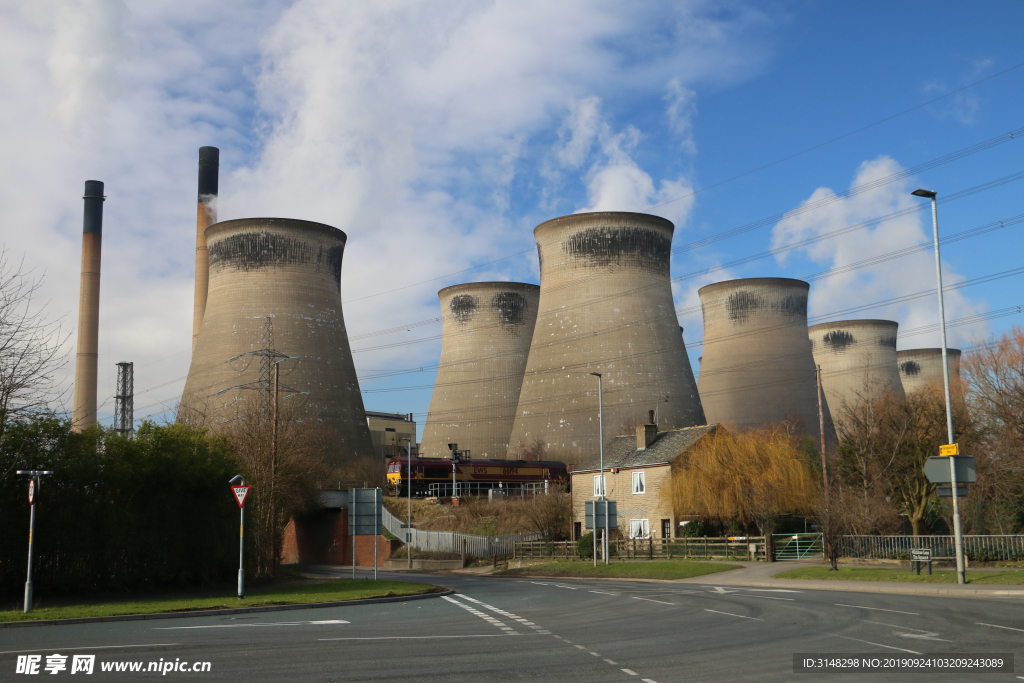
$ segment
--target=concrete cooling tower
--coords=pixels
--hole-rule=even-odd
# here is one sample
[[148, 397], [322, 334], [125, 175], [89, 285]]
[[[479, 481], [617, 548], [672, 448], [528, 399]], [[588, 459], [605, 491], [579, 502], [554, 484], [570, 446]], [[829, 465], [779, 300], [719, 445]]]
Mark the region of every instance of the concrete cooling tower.
[[673, 224], [666, 219], [638, 213], [600, 212], [568, 216], [544, 222], [534, 230], [540, 261], [541, 285], [537, 319], [509, 449], [544, 444], [546, 458], [577, 463], [597, 452], [601, 438], [598, 423], [598, 379], [590, 373], [603, 372], [604, 441], [648, 421], [648, 410], [654, 410], [661, 431], [706, 423], [675, 312], [669, 277]]
[[854, 320], [817, 324], [808, 329], [815, 364], [821, 368], [822, 388], [835, 420], [840, 421], [845, 408], [880, 398], [889, 391], [902, 400], [904, 393], [897, 362], [896, 343], [898, 322], [883, 320]]
[[709, 423], [719, 422], [743, 430], [758, 428], [767, 423], [792, 422], [803, 433], [818, 437], [819, 429], [816, 370], [807, 331], [807, 303], [809, 284], [799, 280], [780, 278], [753, 278], [720, 282], [703, 287], [698, 292], [702, 305], [705, 333], [703, 353], [698, 381], [701, 399]]
[[268, 365], [267, 317], [272, 321], [272, 353], [290, 357], [279, 365], [281, 396], [290, 395], [299, 416], [315, 427], [325, 429], [335, 460], [372, 453], [371, 441], [345, 327], [340, 296], [340, 275], [346, 235], [336, 228], [314, 222], [275, 218], [253, 218], [219, 222], [204, 231], [209, 255], [209, 289], [203, 318], [182, 399], [178, 420], [222, 432], [224, 423], [234, 418], [253, 392], [266, 398], [270, 383], [261, 374], [261, 365]]
[[507, 453], [536, 319], [540, 287], [531, 284], [502, 282], [486, 282], [457, 285], [443, 289], [438, 293], [442, 310], [443, 336], [440, 364], [420, 449], [423, 457], [449, 457], [448, 443], [458, 443], [460, 449], [471, 451], [472, 457], [505, 459]]
[[[943, 388], [942, 355], [941, 348], [901, 350], [897, 354], [900, 377], [906, 394], [910, 394], [931, 385], [936, 385], [941, 392]], [[960, 364], [961, 350], [948, 348], [947, 353], [951, 389], [960, 383]]]

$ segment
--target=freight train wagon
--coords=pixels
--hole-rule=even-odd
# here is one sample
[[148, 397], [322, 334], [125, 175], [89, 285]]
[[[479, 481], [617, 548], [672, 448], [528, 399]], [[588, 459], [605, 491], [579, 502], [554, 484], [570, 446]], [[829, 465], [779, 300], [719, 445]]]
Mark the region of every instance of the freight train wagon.
[[[517, 491], [525, 485], [543, 485], [546, 481], [553, 485], [566, 485], [569, 481], [567, 467], [563, 462], [478, 459], [467, 459], [455, 461], [456, 479], [460, 490], [475, 493], [493, 488]], [[450, 495], [453, 479], [453, 462], [449, 459], [412, 457], [412, 495], [427, 495], [431, 490], [431, 484], [437, 484], [433, 490], [446, 489]], [[409, 459], [406, 455], [389, 459], [387, 471], [388, 492], [393, 495], [406, 495], [409, 478]]]

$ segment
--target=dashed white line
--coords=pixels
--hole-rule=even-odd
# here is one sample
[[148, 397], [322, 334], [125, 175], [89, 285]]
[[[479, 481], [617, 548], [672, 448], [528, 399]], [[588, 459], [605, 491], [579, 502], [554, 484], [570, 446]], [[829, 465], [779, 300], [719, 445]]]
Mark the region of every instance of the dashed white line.
[[565, 586], [566, 585], [552, 584], [557, 587], [564, 588], [572, 590], [577, 590], [577, 587]]
[[643, 683], [657, 683], [657, 681], [652, 680], [654, 679], [650, 679], [644, 678], [646, 679], [641, 679]]
[[709, 609], [705, 609], [704, 611], [726, 615], [741, 618], [752, 620], [762, 620], [762, 619], [728, 613], [718, 611]]
[[319, 625], [336, 625], [349, 624], [350, 622], [342, 620], [326, 620], [322, 621], [282, 622], [227, 624], [168, 627], [154, 627], [153, 630], [187, 630], [204, 629], [227, 628], [236, 628], [290, 626]]
[[640, 675], [636, 672], [631, 670], [631, 669], [624, 668], [620, 670], [627, 674], [633, 676], [635, 676]]
[[859, 606], [844, 604], [840, 604], [836, 603], [835, 606], [839, 606], [848, 607], [871, 610], [875, 611], [879, 611], [911, 615], [920, 616], [920, 614], [916, 613], [878, 608]]
[[603, 661], [613, 666], [617, 665], [618, 664], [614, 661], [609, 659], [604, 659]]
[[583, 650], [587, 649], [583, 646], [578, 644], [573, 646], [579, 649]]
[[594, 590], [590, 590], [587, 592], [593, 593], [609, 595], [618, 595], [618, 593], [607, 592], [603, 591]]
[[632, 600], [635, 599], [645, 601], [653, 602], [666, 605], [675, 606], [675, 604], [673, 603], [663, 601], [655, 600], [648, 598], [633, 596]]
[[492, 617], [491, 616], [455, 599], [448, 596], [440, 596], [445, 600], [460, 607], [474, 615], [481, 618], [504, 631], [506, 635], [521, 635], [513, 629], [502, 622]]
[[772, 596], [756, 595], [743, 595], [743, 597], [751, 597], [763, 599], [768, 599], [790, 601], [796, 600], [792, 598], [776, 597]]
[[600, 657], [599, 653], [594, 652], [590, 652], [589, 654], [596, 657]]
[[997, 628], [1017, 631], [1024, 632], [1024, 629], [1017, 628], [1005, 626], [991, 624], [979, 622], [976, 622], [976, 625], [980, 625]]
[[909, 653], [919, 655], [922, 653], [906, 649], [875, 643], [873, 642], [832, 633], [826, 633], [826, 635], [843, 638], [875, 646]]
[[79, 650], [86, 649], [90, 650], [107, 649], [141, 648], [150, 647], [167, 647], [181, 645], [178, 643], [159, 643], [156, 644], [111, 645], [73, 647], [49, 648], [9, 651], [0, 651], [0, 654], [12, 654], [64, 650]]

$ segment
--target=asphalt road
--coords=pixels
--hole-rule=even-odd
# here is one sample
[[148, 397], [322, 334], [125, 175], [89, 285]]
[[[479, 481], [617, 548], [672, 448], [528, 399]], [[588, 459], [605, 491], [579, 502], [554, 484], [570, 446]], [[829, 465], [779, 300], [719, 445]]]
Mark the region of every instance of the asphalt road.
[[[16, 674], [18, 656], [41, 655], [39, 674], [53, 680], [45, 669], [50, 654], [67, 655], [66, 669], [54, 675], [71, 676], [72, 655], [96, 655], [94, 673], [85, 680], [152, 680], [158, 677], [219, 681], [599, 681], [661, 683], [680, 681], [1013, 681], [1024, 679], [1024, 600], [985, 599], [746, 588], [708, 584], [659, 584], [623, 581], [577, 581], [502, 579], [462, 576], [392, 575], [452, 587], [459, 592], [453, 597], [342, 608], [329, 608], [246, 615], [0, 630], [0, 680], [24, 680], [31, 677]], [[793, 673], [793, 653], [876, 653], [880, 657], [938, 653], [1014, 653], [1016, 673]], [[103, 672], [102, 665], [116, 662], [179, 663], [210, 662], [210, 672]]]

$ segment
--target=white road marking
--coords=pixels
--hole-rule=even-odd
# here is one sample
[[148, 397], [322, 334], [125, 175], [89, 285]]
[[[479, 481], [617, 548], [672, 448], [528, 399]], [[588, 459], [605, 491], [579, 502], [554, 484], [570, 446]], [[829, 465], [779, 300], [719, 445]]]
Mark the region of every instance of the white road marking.
[[566, 585], [552, 584], [557, 587], [564, 588], [572, 590], [577, 590], [577, 587], [565, 586]]
[[704, 611], [710, 612], [741, 618], [753, 620], [763, 620], [756, 618], [750, 617], [728, 613], [718, 611], [714, 610], [706, 609]]
[[617, 663], [614, 661], [609, 659], [605, 659], [602, 661], [604, 661], [610, 665], [615, 666]]
[[[441, 596], [443, 600], [447, 601], [458, 606], [474, 615], [479, 617], [506, 632], [506, 635], [521, 635], [513, 629], [502, 622], [481, 611], [476, 609], [449, 596]], [[475, 603], [480, 601], [473, 600]]]
[[859, 606], [844, 604], [840, 604], [836, 603], [835, 606], [851, 607], [854, 608], [865, 609], [875, 611], [880, 611], [894, 613], [906, 614], [911, 615], [920, 616], [920, 613], [914, 613], [902, 611], [893, 610], [878, 608]]
[[946, 642], [953, 642], [949, 640], [937, 638], [939, 632], [934, 632], [889, 624], [864, 620], [860, 620], [866, 623], [885, 626], [892, 628], [898, 631], [916, 631], [916, 634], [902, 633], [896, 633], [894, 634], [903, 637]]
[[594, 652], [590, 652], [591, 655], [596, 657], [600, 657], [600, 655], [598, 653]]
[[317, 641], [353, 641], [376, 640], [393, 640], [416, 639], [446, 639], [469, 638], [496, 637], [505, 637], [512, 634], [480, 634], [476, 635], [442, 635], [420, 636], [400, 636], [378, 637], [353, 637], [321, 638]]
[[651, 679], [648, 679], [644, 678], [646, 679], [641, 679], [643, 683], [656, 683], [658, 682]]
[[579, 649], [583, 650], [587, 649], [583, 646], [578, 644], [573, 646]]
[[739, 592], [740, 589], [728, 589], [721, 587], [708, 587], [713, 588], [716, 593], [725, 594]]
[[826, 633], [826, 635], [843, 638], [875, 646], [909, 653], [919, 655], [922, 653], [906, 649], [880, 644], [860, 639], [844, 636], [838, 634]]
[[804, 592], [799, 590], [785, 589], [766, 589], [750, 588], [745, 589], [752, 592], [771, 592], [794, 593], [801, 593]]
[[632, 676], [636, 676], [638, 675], [636, 672], [629, 669], [624, 668], [620, 670], [627, 674]]
[[618, 595], [618, 593], [614, 593], [602, 591], [594, 590], [589, 590], [588, 592], [601, 594], [610, 595]]
[[752, 595], [741, 595], [744, 597], [751, 597], [763, 599], [770, 599], [788, 601], [793, 601], [796, 599], [790, 598], [772, 596]]
[[265, 627], [288, 626], [321, 625], [334, 625], [349, 624], [350, 622], [342, 620], [325, 620], [323, 621], [281, 622], [257, 623], [230, 624], [208, 625], [169, 627], [153, 627], [153, 630], [189, 630], [204, 629], [227, 628], [246, 628]]
[[1024, 629], [1017, 628], [1005, 626], [991, 624], [979, 622], [976, 622], [976, 625], [982, 625], [990, 627], [1024, 632]]
[[633, 596], [632, 599], [636, 599], [646, 601], [653, 602], [661, 604], [675, 606], [675, 604], [673, 603], [655, 600], [648, 598], [639, 597]]
[[89, 650], [112, 649], [155, 647], [167, 647], [181, 645], [178, 643], [159, 643], [157, 644], [121, 645], [87, 646], [75, 647], [48, 648], [10, 651], [0, 651], [0, 654], [13, 654], [35, 652], [70, 650]]

